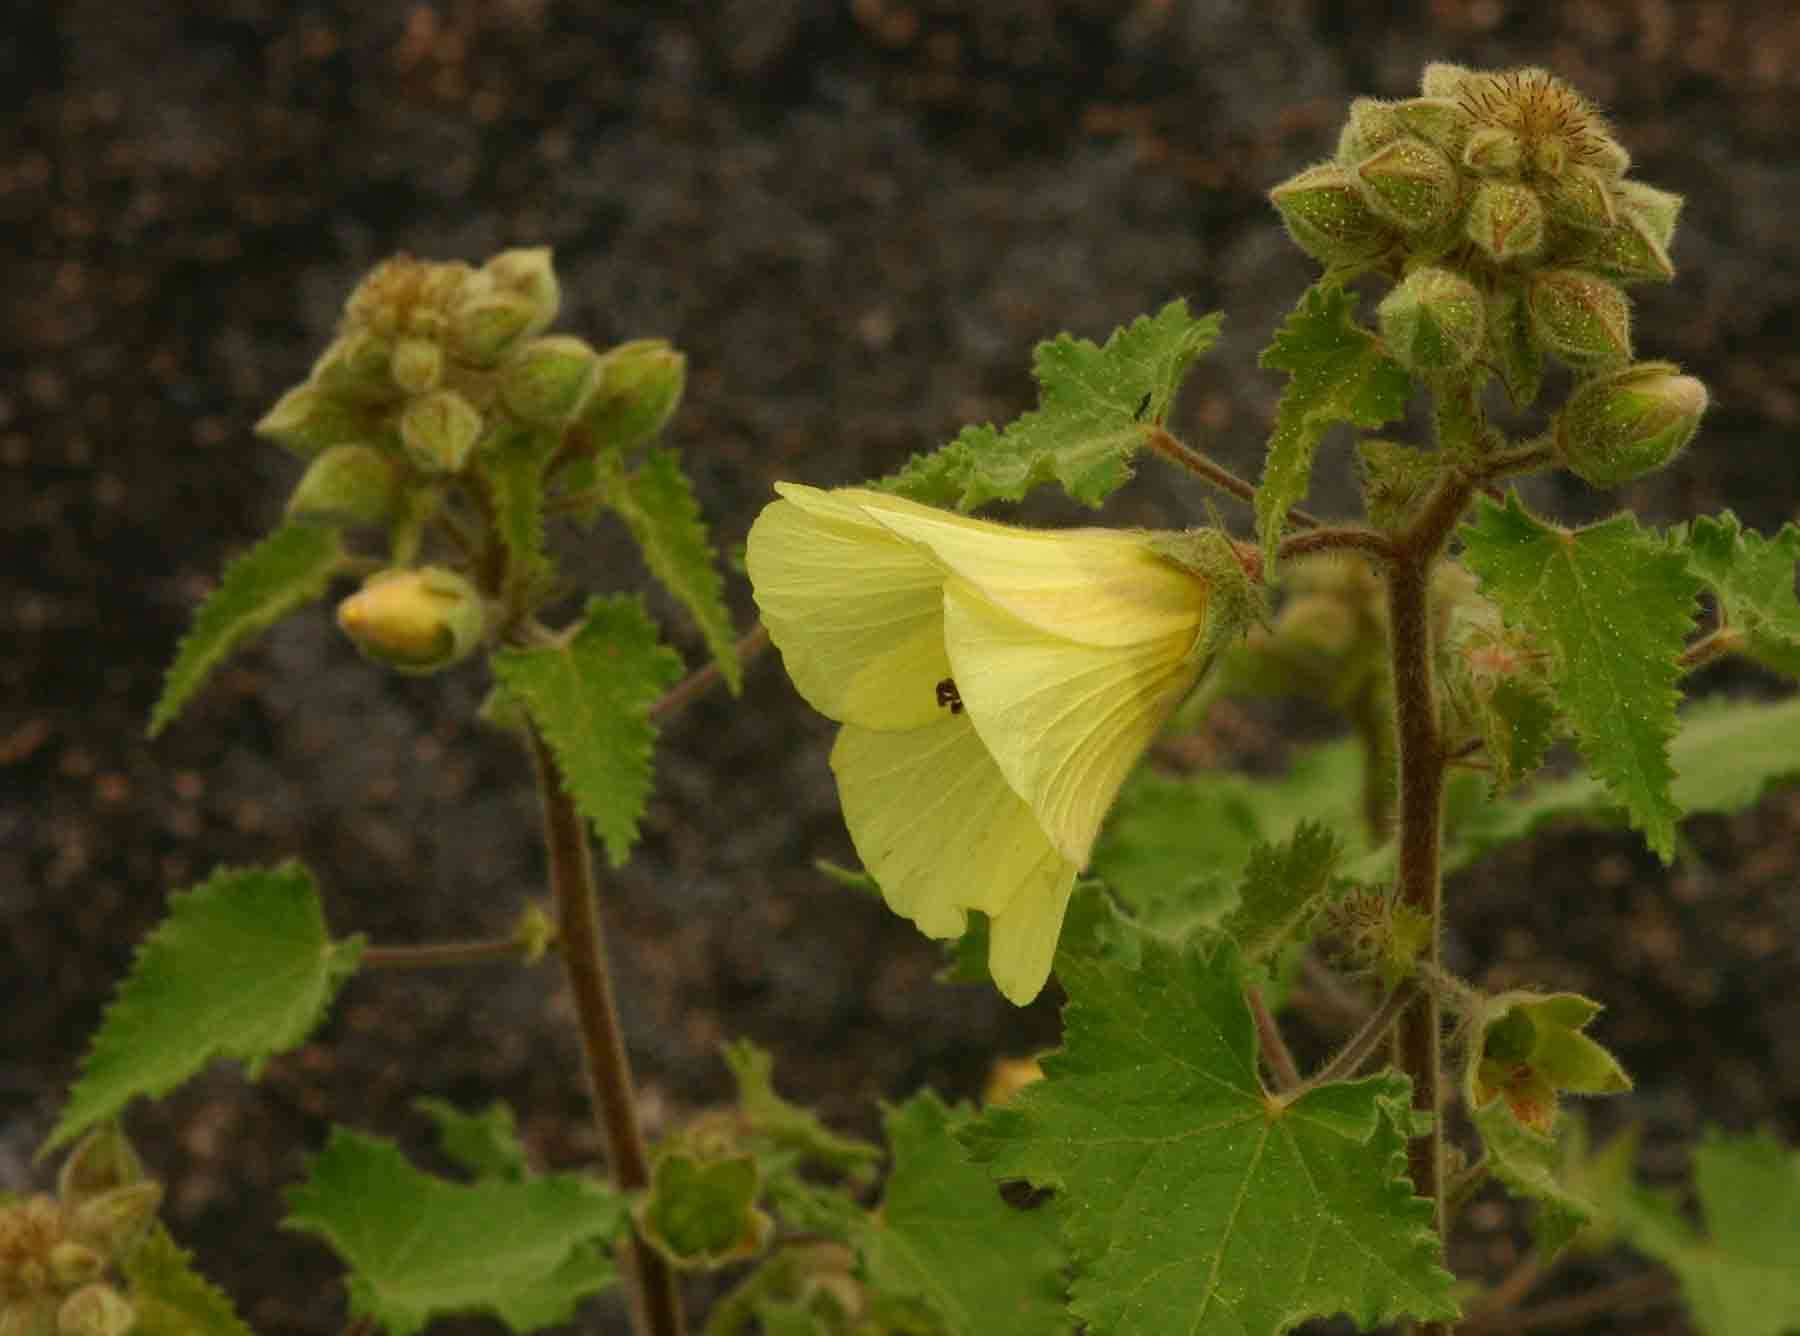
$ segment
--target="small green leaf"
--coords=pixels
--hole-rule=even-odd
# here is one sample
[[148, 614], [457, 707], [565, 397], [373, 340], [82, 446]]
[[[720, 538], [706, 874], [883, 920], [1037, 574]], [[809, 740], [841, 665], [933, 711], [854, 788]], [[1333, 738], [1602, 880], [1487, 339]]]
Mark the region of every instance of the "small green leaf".
[[323, 596], [344, 555], [339, 534], [333, 527], [291, 523], [273, 532], [227, 567], [217, 588], [198, 609], [189, 633], [183, 638], [150, 719], [147, 736], [155, 738], [185, 706], [213, 669], [229, 654], [296, 609]]
[[1512, 493], [1503, 507], [1482, 499], [1475, 522], [1462, 528], [1466, 562], [1509, 621], [1531, 633], [1551, 654], [1550, 676], [1585, 757], [1665, 863], [1672, 858], [1679, 810], [1669, 793], [1674, 776], [1667, 750], [1676, 725], [1678, 659], [1691, 626], [1699, 584], [1681, 553], [1640, 528], [1627, 513], [1574, 533], [1541, 522], [1529, 514]]
[[1719, 516], [1696, 518], [1685, 535], [1691, 570], [1714, 591], [1722, 606], [1726, 623], [1746, 635], [1748, 653], [1767, 667], [1800, 678], [1800, 601], [1795, 594], [1795, 569], [1800, 560], [1800, 527], [1790, 522], [1772, 539], [1742, 528], [1733, 513], [1727, 512]]
[[563, 644], [552, 647], [498, 651], [492, 658], [495, 675], [525, 706], [556, 757], [573, 798], [605, 844], [611, 864], [619, 866], [628, 858], [652, 783], [651, 755], [656, 731], [648, 710], [681, 673], [679, 657], [658, 642], [656, 629], [634, 596], [617, 595], [589, 600], [580, 629]]
[[789, 1103], [774, 1091], [772, 1055], [745, 1038], [725, 1044], [721, 1053], [738, 1087], [738, 1105], [753, 1132], [829, 1170], [858, 1177], [881, 1161], [882, 1153], [877, 1146], [832, 1132], [809, 1110]]
[[741, 687], [741, 675], [730, 616], [706, 527], [675, 450], [650, 449], [637, 469], [622, 476], [609, 495], [609, 502], [630, 529], [652, 573], [693, 616], [730, 691], [736, 696]]
[[519, 1182], [531, 1176], [524, 1149], [518, 1140], [513, 1110], [503, 1101], [495, 1100], [481, 1114], [466, 1114], [449, 1102], [431, 1097], [423, 1097], [414, 1101], [413, 1107], [430, 1118], [436, 1127], [440, 1149], [451, 1160], [477, 1178]]
[[1478, 721], [1492, 772], [1492, 788], [1495, 793], [1506, 792], [1531, 775], [1542, 765], [1549, 747], [1555, 739], [1558, 715], [1554, 703], [1546, 694], [1517, 679], [1501, 679], [1476, 699]]
[[1113, 333], [1103, 347], [1065, 334], [1036, 346], [1033, 373], [1040, 387], [1039, 406], [999, 431], [990, 426], [968, 426], [951, 443], [933, 454], [918, 456], [880, 485], [916, 501], [968, 511], [994, 500], [1017, 501], [1036, 486], [1057, 482], [1072, 498], [1094, 507], [1131, 477], [1130, 459], [1143, 444], [1147, 430], [1163, 421], [1192, 362], [1215, 342], [1223, 318], [1216, 314], [1195, 319], [1179, 299]]
[[549, 567], [545, 547], [544, 506], [544, 471], [560, 441], [559, 432], [512, 423], [496, 431], [478, 446], [477, 461], [492, 490], [497, 530], [510, 558], [510, 582], [530, 587], [540, 581]]
[[127, 1254], [121, 1265], [138, 1318], [132, 1336], [251, 1336], [251, 1329], [240, 1320], [227, 1296], [192, 1268], [192, 1259], [157, 1222], [142, 1242]]
[[650, 1190], [634, 1213], [643, 1239], [677, 1266], [713, 1268], [752, 1257], [764, 1250], [774, 1226], [770, 1217], [756, 1206], [763, 1184], [755, 1156], [737, 1154], [705, 1160], [677, 1149], [661, 1153], [654, 1165]]
[[947, 1336], [983, 1336], [1002, 1328], [1010, 1336], [1059, 1336], [1072, 1330], [1063, 1306], [1063, 1253], [1053, 1212], [1011, 1208], [955, 1139], [956, 1128], [968, 1121], [946, 1107], [927, 1089], [885, 1114], [884, 1121], [895, 1160], [879, 1215], [868, 1218], [856, 1241], [873, 1287], [885, 1297], [922, 1300], [936, 1313]]
[[136, 1095], [161, 1096], [221, 1056], [241, 1059], [255, 1080], [267, 1058], [297, 1047], [315, 1027], [361, 953], [360, 937], [336, 943], [329, 938], [315, 884], [306, 869], [290, 862], [273, 869], [219, 869], [203, 884], [171, 896], [167, 917], [139, 948], [133, 967], [108, 1010], [45, 1150], [64, 1144], [98, 1122], [117, 1114]]
[[1302, 822], [1287, 841], [1279, 844], [1261, 843], [1252, 851], [1243, 879], [1236, 909], [1224, 921], [1221, 929], [1235, 941], [1246, 960], [1259, 963], [1267, 961], [1291, 940], [1304, 935], [1315, 915], [1338, 886], [1333, 877], [1342, 856], [1342, 845], [1329, 827], [1311, 820]]
[[1472, 1106], [1471, 1118], [1482, 1141], [1490, 1171], [1513, 1194], [1535, 1203], [1538, 1209], [1533, 1222], [1533, 1236], [1544, 1261], [1556, 1257], [1595, 1216], [1592, 1206], [1557, 1180], [1559, 1157], [1556, 1141], [1521, 1124], [1502, 1098], [1497, 1097], [1482, 1107]]
[[1734, 1137], [1712, 1130], [1695, 1154], [1695, 1183], [1708, 1234], [1699, 1237], [1670, 1205], [1641, 1190], [1633, 1207], [1622, 1214], [1621, 1226], [1630, 1243], [1671, 1267], [1681, 1279], [1686, 1305], [1704, 1336], [1789, 1336], [1800, 1331], [1800, 1162], [1800, 1151], [1788, 1150], [1767, 1133]]
[[347, 1282], [352, 1313], [374, 1319], [396, 1336], [410, 1336], [437, 1315], [490, 1312], [520, 1333], [571, 1319], [578, 1301], [612, 1284], [615, 1273], [606, 1249], [626, 1227], [626, 1206], [617, 1194], [593, 1180], [572, 1175], [547, 1175], [520, 1183], [485, 1181], [467, 1185], [447, 1182], [415, 1169], [393, 1144], [335, 1127], [326, 1148], [311, 1161], [306, 1181], [288, 1190], [286, 1227], [325, 1238], [352, 1270]]
[[1326, 282], [1309, 289], [1261, 358], [1263, 367], [1289, 372], [1290, 380], [1282, 395], [1255, 503], [1259, 540], [1263, 546], [1265, 570], [1272, 579], [1286, 512], [1307, 494], [1314, 455], [1329, 426], [1343, 421], [1362, 428], [1377, 428], [1403, 415], [1412, 381], [1400, 365], [1387, 356], [1378, 337], [1355, 322], [1355, 295], [1341, 287]]
[[1071, 955], [1057, 965], [1070, 999], [1065, 1015], [1065, 1049], [1044, 1059], [1046, 1077], [968, 1127], [962, 1138], [996, 1178], [1020, 1178], [1052, 1190], [1076, 1264], [1072, 1309], [1092, 1336], [1277, 1336], [1310, 1317], [1346, 1312], [1364, 1330], [1404, 1316], [1442, 1320], [1458, 1315], [1427, 1202], [1412, 1196], [1401, 1135], [1409, 1084], [1396, 1073], [1317, 1087], [1289, 1103], [1268, 1094], [1258, 1075], [1258, 1049], [1237, 952], [1227, 943], [1208, 956], [1145, 934], [1139, 964]]
[[1239, 786], [1173, 779], [1143, 768], [1127, 782], [1095, 848], [1091, 870], [1127, 904], [1147, 928], [1178, 939], [1197, 929], [1214, 927], [1232, 906], [1235, 877], [1248, 861], [1261, 833], [1254, 807]]

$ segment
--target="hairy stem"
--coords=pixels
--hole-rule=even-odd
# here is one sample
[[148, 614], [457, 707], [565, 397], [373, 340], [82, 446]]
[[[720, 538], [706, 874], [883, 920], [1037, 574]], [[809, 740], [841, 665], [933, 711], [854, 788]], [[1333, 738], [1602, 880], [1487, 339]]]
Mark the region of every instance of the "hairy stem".
[[[645, 1140], [637, 1116], [635, 1089], [605, 958], [587, 829], [563, 782], [559, 767], [541, 736], [533, 728], [530, 738], [540, 796], [545, 840], [564, 968], [577, 1016], [590, 1095], [612, 1174], [621, 1190], [637, 1191], [650, 1185], [650, 1170]], [[649, 1248], [628, 1238], [620, 1247], [620, 1265], [632, 1297], [633, 1330], [640, 1336], [684, 1336], [685, 1322], [675, 1276], [664, 1260]]]
[[532, 945], [515, 937], [393, 946], [373, 946], [363, 949], [358, 963], [364, 967], [396, 969], [436, 968], [528, 958]]
[[[1427, 973], [1440, 969], [1442, 800], [1447, 763], [1440, 733], [1434, 676], [1430, 587], [1432, 565], [1468, 501], [1474, 483], [1454, 475], [1442, 481], [1399, 543], [1386, 571], [1399, 773], [1397, 895], [1402, 903], [1426, 918], [1430, 925], [1429, 944], [1420, 963]], [[1430, 1132], [1408, 1144], [1409, 1169], [1416, 1194], [1432, 1202], [1438, 1229], [1442, 1237], [1447, 1220], [1444, 1197], [1441, 1086], [1442, 1016], [1437, 990], [1425, 989], [1400, 1016], [1396, 1039], [1396, 1063], [1412, 1082], [1412, 1107], [1430, 1117]], [[1418, 1336], [1449, 1336], [1450, 1323], [1421, 1323]]]
[[1287, 1091], [1300, 1084], [1300, 1077], [1292, 1055], [1273, 1015], [1269, 1010], [1259, 986], [1252, 985], [1245, 989], [1245, 999], [1254, 1020], [1262, 1054], [1280, 1090]]
[[[698, 669], [676, 684], [649, 708], [649, 718], [659, 723], [680, 712], [719, 682], [722, 676], [715, 662]], [[767, 629], [759, 623], [736, 641], [736, 650], [740, 664], [746, 664], [769, 645]]]
[[[1145, 442], [1151, 449], [1185, 470], [1248, 504], [1255, 502], [1256, 487], [1180, 441], [1158, 424], [1145, 428]], [[1288, 523], [1301, 528], [1315, 528], [1321, 526], [1321, 521], [1295, 506], [1287, 512]]]
[[1351, 1079], [1369, 1056], [1384, 1040], [1420, 993], [1419, 985], [1409, 980], [1396, 987], [1330, 1061], [1314, 1075], [1284, 1094], [1284, 1101], [1290, 1104], [1315, 1088], [1335, 1081]]

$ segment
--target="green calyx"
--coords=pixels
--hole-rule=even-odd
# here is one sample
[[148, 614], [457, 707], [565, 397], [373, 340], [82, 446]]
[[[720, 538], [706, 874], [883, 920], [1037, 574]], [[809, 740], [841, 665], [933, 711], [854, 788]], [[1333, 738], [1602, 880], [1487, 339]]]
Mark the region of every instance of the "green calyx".
[[1616, 284], [1595, 274], [1575, 269], [1553, 269], [1533, 273], [1525, 292], [1533, 332], [1542, 347], [1563, 362], [1579, 370], [1605, 370], [1627, 361], [1631, 353], [1629, 301]]
[[1668, 362], [1644, 362], [1589, 381], [1579, 386], [1558, 416], [1555, 435], [1558, 460], [1592, 486], [1606, 489], [1623, 485], [1670, 463], [1691, 442], [1709, 402], [1705, 385]]
[[1397, 231], [1369, 208], [1352, 173], [1333, 164], [1322, 164], [1303, 171], [1274, 188], [1269, 195], [1296, 244], [1326, 267], [1352, 266], [1370, 262], [1393, 247], [1399, 237]]
[[661, 338], [630, 341], [607, 351], [599, 360], [598, 384], [581, 417], [581, 424], [600, 449], [629, 449], [656, 436], [673, 415], [685, 391], [686, 357]]
[[1415, 270], [1379, 304], [1378, 318], [1384, 342], [1393, 358], [1413, 373], [1427, 375], [1458, 370], [1470, 364], [1482, 347], [1484, 338], [1484, 311], [1481, 293], [1465, 278], [1445, 268], [1426, 267]]
[[599, 355], [584, 339], [560, 335], [536, 338], [524, 347], [500, 369], [499, 395], [507, 410], [519, 420], [535, 426], [562, 427], [577, 418], [599, 385]]
[[1419, 232], [1440, 226], [1453, 216], [1458, 205], [1460, 190], [1456, 169], [1444, 152], [1420, 137], [1406, 136], [1384, 146], [1356, 166], [1354, 176], [1360, 185], [1365, 202], [1374, 213], [1407, 232]]
[[373, 525], [385, 523], [392, 516], [402, 490], [401, 468], [397, 460], [378, 448], [364, 444], [335, 445], [314, 458], [289, 497], [286, 514], [293, 519], [340, 525]]
[[483, 420], [479, 411], [460, 394], [451, 390], [440, 390], [412, 400], [402, 413], [399, 425], [402, 442], [408, 456], [421, 471], [436, 474], [452, 474], [460, 472], [468, 462], [482, 434]]
[[1465, 221], [1465, 234], [1496, 264], [1516, 263], [1536, 255], [1542, 250], [1545, 238], [1545, 210], [1536, 192], [1525, 185], [1501, 181], [1486, 181], [1475, 190]]

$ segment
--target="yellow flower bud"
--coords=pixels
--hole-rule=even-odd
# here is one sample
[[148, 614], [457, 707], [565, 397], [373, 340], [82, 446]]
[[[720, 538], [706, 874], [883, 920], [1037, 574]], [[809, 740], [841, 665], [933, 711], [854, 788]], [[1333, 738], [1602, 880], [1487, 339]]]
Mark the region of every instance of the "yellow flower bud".
[[1037, 996], [1048, 976], [1070, 891], [1122, 782], [1227, 635], [1241, 628], [1219, 564], [1208, 564], [1205, 536], [1098, 530], [1033, 532], [946, 513], [872, 490], [823, 491], [785, 483], [750, 531], [746, 561], [763, 619], [797, 687], [815, 708], [843, 724], [831, 760], [851, 837], [889, 905], [934, 938], [960, 935], [973, 908], [991, 919], [989, 969], [1002, 994], [1020, 1006]]
[[374, 577], [362, 590], [341, 602], [336, 613], [339, 625], [366, 655], [400, 671], [410, 673], [432, 673], [460, 661], [480, 645], [485, 629], [485, 606], [477, 590], [465, 578], [441, 567], [391, 571]]

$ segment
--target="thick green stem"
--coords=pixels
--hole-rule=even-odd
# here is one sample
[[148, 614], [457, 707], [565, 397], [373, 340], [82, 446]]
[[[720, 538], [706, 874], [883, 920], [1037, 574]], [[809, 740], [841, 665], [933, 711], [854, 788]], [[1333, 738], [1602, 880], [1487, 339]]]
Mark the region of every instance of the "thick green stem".
[[[636, 1191], [650, 1186], [650, 1169], [645, 1140], [637, 1116], [635, 1089], [604, 954], [588, 836], [584, 821], [567, 791], [555, 759], [535, 729], [530, 736], [540, 796], [550, 879], [559, 931], [560, 951], [578, 1022], [590, 1095], [613, 1177], [622, 1191]], [[684, 1336], [685, 1321], [675, 1276], [661, 1256], [629, 1237], [620, 1247], [619, 1263], [631, 1293], [633, 1329], [640, 1336]]]

